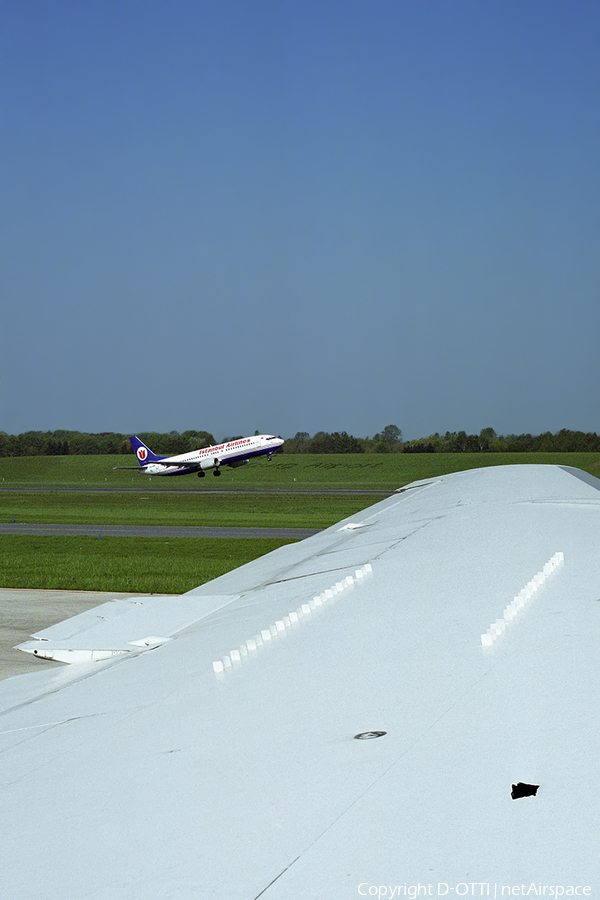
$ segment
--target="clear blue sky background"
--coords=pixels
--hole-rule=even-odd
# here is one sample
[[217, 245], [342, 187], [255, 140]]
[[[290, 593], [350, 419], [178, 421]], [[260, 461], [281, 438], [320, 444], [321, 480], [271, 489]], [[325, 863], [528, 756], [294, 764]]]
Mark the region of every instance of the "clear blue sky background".
[[206, 429], [216, 436], [264, 431], [291, 437], [298, 431], [343, 430], [363, 438], [394, 422], [408, 439], [453, 430], [539, 433], [564, 428], [600, 431], [600, 4], [593, 0], [369, 0], [4, 0], [0, 5], [2, 244], [2, 312], [0, 348], [0, 429], [12, 433], [63, 428], [95, 432]]

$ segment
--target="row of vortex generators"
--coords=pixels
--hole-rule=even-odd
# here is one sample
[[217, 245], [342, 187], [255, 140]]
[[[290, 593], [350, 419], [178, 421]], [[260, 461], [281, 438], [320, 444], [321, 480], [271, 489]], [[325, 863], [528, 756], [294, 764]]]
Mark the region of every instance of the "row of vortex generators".
[[519, 613], [533, 597], [547, 579], [564, 561], [564, 554], [559, 551], [553, 555], [544, 566], [513, 599], [506, 607], [503, 614], [503, 618], [496, 620], [481, 637], [481, 646], [490, 647], [494, 642], [506, 629]]
[[239, 648], [232, 650], [220, 660], [213, 661], [213, 669], [216, 674], [220, 674], [237, 667], [242, 661], [258, 651], [260, 647], [268, 644], [273, 640], [287, 631], [308, 620], [314, 612], [330, 602], [347, 589], [364, 580], [372, 571], [371, 563], [367, 563], [353, 574], [346, 577], [299, 607], [243, 643]]

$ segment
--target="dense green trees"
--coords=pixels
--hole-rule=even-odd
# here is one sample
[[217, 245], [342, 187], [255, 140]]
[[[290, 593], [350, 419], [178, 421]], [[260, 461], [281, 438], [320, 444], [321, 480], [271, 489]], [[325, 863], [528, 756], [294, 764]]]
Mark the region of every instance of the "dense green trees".
[[497, 435], [493, 428], [483, 428], [479, 435], [467, 435], [464, 431], [456, 432], [447, 432], [442, 436], [436, 433], [428, 437], [406, 442], [402, 445], [402, 451], [406, 453], [439, 452], [581, 452], [600, 451], [600, 437], [595, 433], [586, 433], [563, 429], [554, 434], [547, 432], [537, 436], [529, 434], [510, 434], [506, 436]]
[[311, 443], [311, 453], [359, 453], [363, 452], [363, 448], [358, 440], [344, 432], [335, 432], [330, 434], [325, 432], [320, 432], [313, 437]]
[[[130, 454], [132, 449], [127, 435], [112, 433], [91, 434], [72, 431], [59, 430], [51, 432], [28, 432], [15, 436], [0, 432], [0, 457], [18, 456], [55, 455], [65, 455]], [[215, 443], [213, 436], [206, 431], [187, 431], [182, 434], [173, 431], [167, 434], [157, 433], [140, 433], [139, 437], [155, 451], [165, 455], [173, 455], [208, 446]]]
[[[530, 434], [498, 436], [492, 427], [482, 429], [479, 435], [468, 434], [464, 431], [440, 433], [409, 441], [402, 441], [402, 431], [395, 425], [388, 425], [371, 438], [357, 438], [344, 431], [329, 433], [320, 431], [313, 436], [306, 432], [297, 432], [293, 438], [288, 438], [283, 448], [284, 453], [384, 453], [536, 452], [600, 452], [600, 438], [597, 434], [563, 429], [553, 434], [548, 432], [535, 436]], [[61, 430], [49, 432], [30, 431], [16, 436], [0, 431], [0, 457], [79, 454], [130, 454], [132, 450], [127, 435], [116, 433], [93, 434]], [[140, 433], [139, 437], [158, 454], [173, 455], [187, 452], [217, 443], [211, 433], [189, 430], [182, 433], [174, 431], [167, 433]]]
[[375, 452], [400, 452], [402, 444], [402, 431], [395, 425], [387, 425], [381, 433], [376, 434], [373, 438], [374, 448]]

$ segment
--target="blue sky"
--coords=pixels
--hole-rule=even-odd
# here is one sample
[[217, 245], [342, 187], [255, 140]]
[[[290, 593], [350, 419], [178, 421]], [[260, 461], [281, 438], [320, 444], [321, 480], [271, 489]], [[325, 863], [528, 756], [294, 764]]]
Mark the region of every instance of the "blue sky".
[[0, 430], [160, 431], [206, 429], [217, 437], [260, 430], [292, 437], [297, 431], [342, 430], [364, 438], [394, 422], [408, 439], [453, 430], [539, 433], [564, 428], [599, 431], [600, 337], [600, 7], [597, 2], [446, 0], [218, 0], [4, 0], [0, 6], [2, 251], [2, 320], [0, 336]]

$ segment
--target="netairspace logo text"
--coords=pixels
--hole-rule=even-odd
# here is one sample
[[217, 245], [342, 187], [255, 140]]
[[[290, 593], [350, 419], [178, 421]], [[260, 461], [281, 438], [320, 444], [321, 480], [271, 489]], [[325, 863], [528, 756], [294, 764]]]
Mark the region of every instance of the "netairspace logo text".
[[557, 899], [563, 897], [591, 897], [591, 885], [549, 885], [538, 883], [515, 885], [500, 885], [496, 883], [481, 882], [458, 883], [453, 885], [443, 882], [432, 884], [373, 885], [364, 882], [358, 885], [358, 896], [376, 898], [380, 900], [400, 900], [404, 898], [415, 900], [420, 897], [456, 897], [481, 897], [498, 899], [504, 897], [544, 897]]

